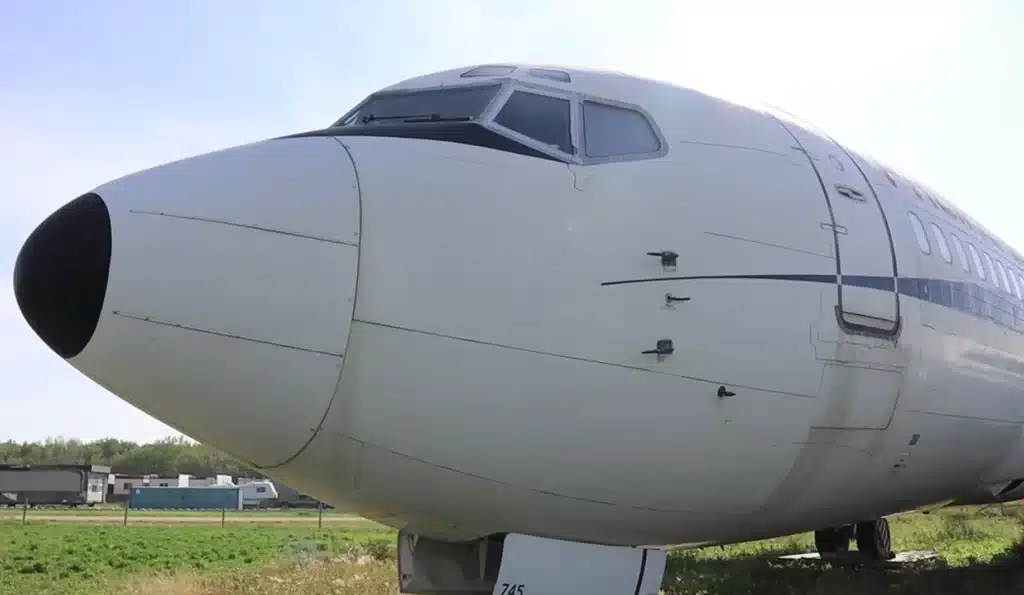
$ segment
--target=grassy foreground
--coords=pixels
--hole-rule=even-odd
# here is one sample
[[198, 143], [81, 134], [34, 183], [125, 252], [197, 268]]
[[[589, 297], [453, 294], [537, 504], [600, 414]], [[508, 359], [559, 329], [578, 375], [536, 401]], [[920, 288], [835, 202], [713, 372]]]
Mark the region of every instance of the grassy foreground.
[[[306, 594], [364, 595], [395, 594], [394, 535], [391, 531], [346, 530], [326, 525], [322, 531], [310, 526], [232, 525], [226, 527], [130, 525], [126, 527], [73, 524], [0, 522], [0, 593], [72, 595], [123, 592], [150, 595]], [[916, 513], [891, 520], [896, 550], [935, 548], [944, 559], [887, 571], [873, 568], [833, 568], [817, 562], [789, 562], [776, 559], [781, 554], [814, 551], [810, 533], [738, 545], [670, 553], [664, 586], [666, 594], [723, 595], [756, 593], [765, 595], [816, 594], [973, 594], [1000, 595], [1024, 593], [1024, 548], [1018, 545], [1024, 526], [1024, 508], [1008, 507], [948, 509], [927, 515]]]

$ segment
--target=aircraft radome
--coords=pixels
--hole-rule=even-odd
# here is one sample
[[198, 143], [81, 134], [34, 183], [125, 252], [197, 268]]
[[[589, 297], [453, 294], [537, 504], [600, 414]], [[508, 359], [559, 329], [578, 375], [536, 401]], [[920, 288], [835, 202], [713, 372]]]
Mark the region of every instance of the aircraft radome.
[[152, 416], [328, 503], [399, 529], [399, 579], [403, 593], [472, 592], [518, 595], [655, 594], [662, 579], [666, 548], [737, 542], [813, 530], [822, 553], [856, 548], [877, 559], [891, 556], [887, 516], [935, 503], [1001, 501], [1024, 497], [1024, 259], [947, 199], [777, 109], [742, 105], [683, 87], [611, 72], [525, 65], [482, 65], [423, 75], [375, 92], [330, 126], [177, 161], [110, 181], [58, 208], [28, 237], [18, 256], [13, 284], [22, 313], [42, 340], [81, 373]]

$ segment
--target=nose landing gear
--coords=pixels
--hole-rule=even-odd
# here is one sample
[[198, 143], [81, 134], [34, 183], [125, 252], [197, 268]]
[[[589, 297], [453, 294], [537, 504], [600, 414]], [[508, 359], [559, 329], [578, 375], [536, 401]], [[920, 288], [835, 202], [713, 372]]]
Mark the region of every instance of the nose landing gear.
[[832, 557], [849, 553], [850, 541], [855, 541], [860, 554], [872, 560], [881, 561], [891, 560], [896, 556], [892, 549], [890, 526], [887, 519], [881, 518], [876, 520], [861, 522], [854, 525], [848, 525], [823, 529], [814, 532], [816, 549], [821, 557]]

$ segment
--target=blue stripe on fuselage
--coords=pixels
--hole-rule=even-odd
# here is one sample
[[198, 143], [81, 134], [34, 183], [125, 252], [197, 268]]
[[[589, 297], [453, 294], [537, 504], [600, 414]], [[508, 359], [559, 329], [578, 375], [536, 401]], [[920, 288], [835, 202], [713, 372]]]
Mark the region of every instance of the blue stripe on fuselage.
[[[901, 277], [895, 280], [900, 294], [962, 312], [1019, 332], [1024, 332], [1024, 304], [1008, 299], [1009, 295], [1000, 290], [971, 282], [926, 278]], [[709, 280], [773, 280], [837, 284], [837, 275], [819, 274], [754, 274], [750, 275], [717, 275], [649, 278], [601, 283], [603, 286], [670, 281]], [[883, 276], [843, 275], [843, 284], [882, 291], [893, 291], [894, 277]]]

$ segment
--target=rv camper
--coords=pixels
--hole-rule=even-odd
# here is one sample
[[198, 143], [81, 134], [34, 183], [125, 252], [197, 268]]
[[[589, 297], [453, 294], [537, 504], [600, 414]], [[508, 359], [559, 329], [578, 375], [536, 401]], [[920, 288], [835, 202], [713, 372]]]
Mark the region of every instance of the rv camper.
[[242, 492], [243, 504], [246, 507], [260, 507], [264, 508], [268, 507], [266, 503], [278, 499], [278, 492], [274, 484], [270, 480], [264, 479], [247, 479], [239, 478], [238, 485]]

